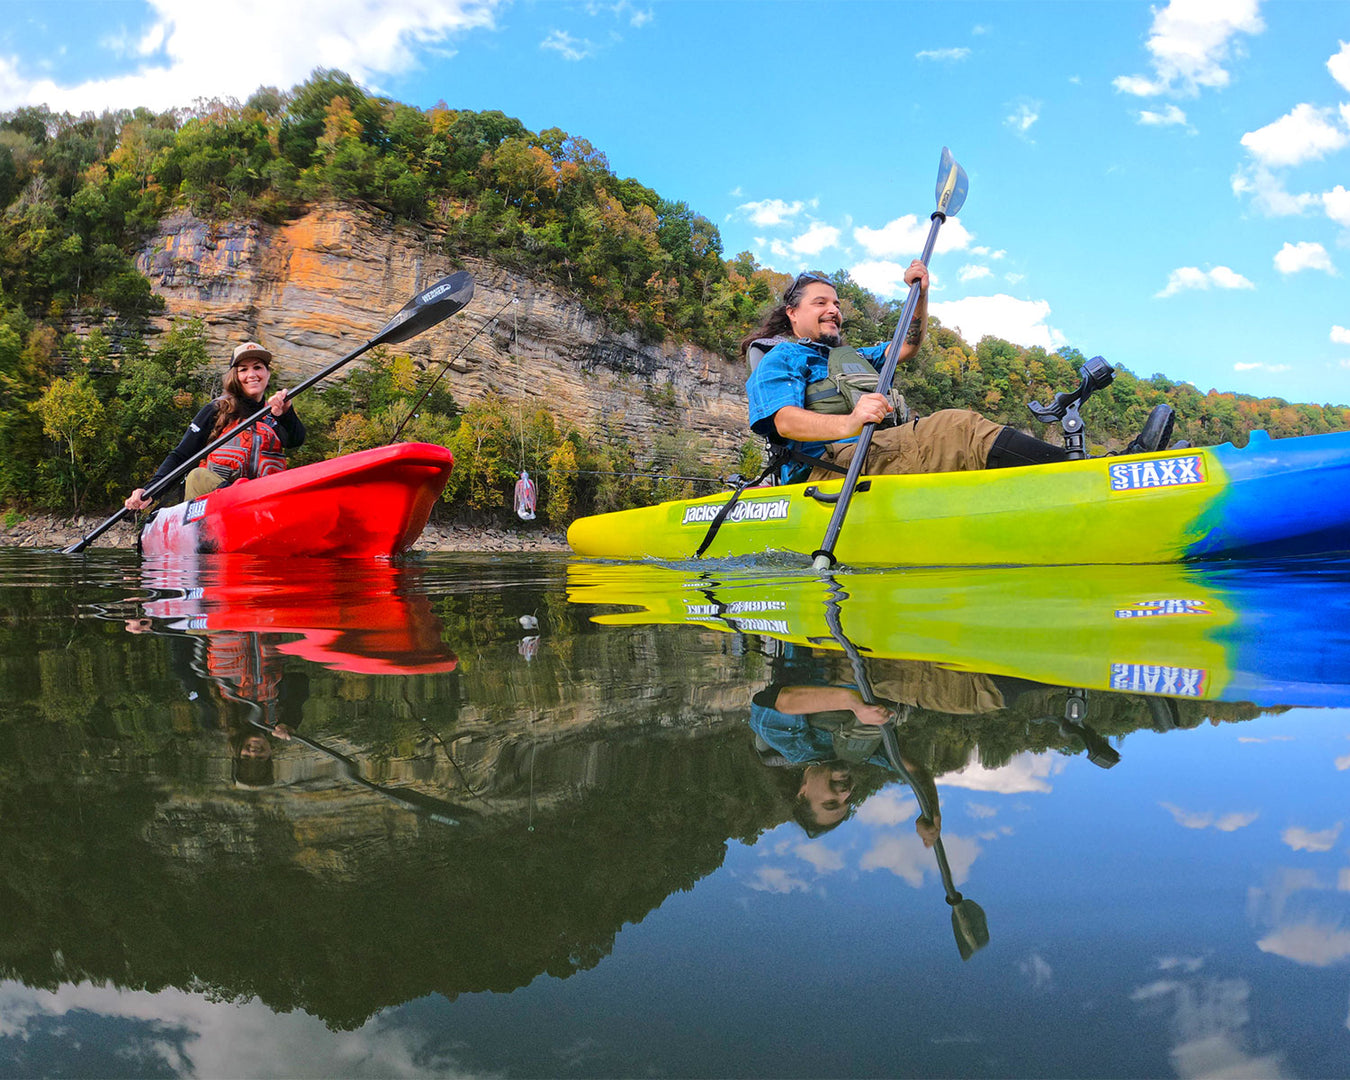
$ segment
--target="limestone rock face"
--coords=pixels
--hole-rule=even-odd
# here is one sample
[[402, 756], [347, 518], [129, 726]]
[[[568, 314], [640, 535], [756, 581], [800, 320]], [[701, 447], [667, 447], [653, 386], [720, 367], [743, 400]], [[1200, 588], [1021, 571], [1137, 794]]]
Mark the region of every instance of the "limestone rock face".
[[748, 436], [742, 367], [694, 345], [646, 344], [631, 332], [619, 332], [561, 289], [479, 259], [452, 259], [436, 231], [400, 223], [347, 206], [323, 205], [281, 226], [250, 221], [207, 223], [187, 213], [169, 215], [139, 255], [138, 266], [166, 302], [166, 319], [197, 315], [204, 320], [213, 354], [224, 360], [235, 343], [257, 339], [274, 353], [277, 373], [290, 386], [366, 343], [408, 299], [443, 275], [465, 268], [475, 276], [475, 297], [467, 309], [417, 338], [392, 348], [425, 366], [448, 364], [452, 370], [440, 382], [463, 405], [495, 391], [527, 408], [541, 406], [581, 430], [594, 430], [603, 416], [632, 439], [640, 454], [659, 432], [683, 429], [707, 438], [725, 457], [728, 472], [735, 450]]

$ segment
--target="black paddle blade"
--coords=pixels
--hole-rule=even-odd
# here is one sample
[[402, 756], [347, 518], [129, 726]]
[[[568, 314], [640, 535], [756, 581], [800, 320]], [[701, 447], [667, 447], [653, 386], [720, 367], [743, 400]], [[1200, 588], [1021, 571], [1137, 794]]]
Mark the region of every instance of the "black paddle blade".
[[952, 907], [952, 927], [962, 961], [969, 959], [977, 951], [987, 945], [989, 938], [986, 916], [982, 909], [972, 901], [963, 899]]
[[464, 308], [472, 298], [474, 290], [474, 278], [466, 271], [460, 271], [442, 279], [414, 297], [400, 310], [372, 340], [372, 345], [397, 343], [409, 340]]
[[941, 156], [936, 186], [936, 211], [948, 217], [957, 215], [964, 203], [968, 192], [968, 179], [962, 167], [956, 162], [948, 148], [944, 147]]

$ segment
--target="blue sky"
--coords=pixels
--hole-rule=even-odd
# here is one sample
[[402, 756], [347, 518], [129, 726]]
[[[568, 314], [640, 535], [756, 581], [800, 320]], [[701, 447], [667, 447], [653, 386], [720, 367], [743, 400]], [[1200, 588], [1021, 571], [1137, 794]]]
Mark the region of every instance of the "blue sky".
[[845, 268], [878, 294], [895, 295], [899, 272], [923, 243], [941, 148], [947, 144], [971, 177], [967, 206], [943, 229], [933, 261], [932, 311], [974, 343], [983, 332], [1053, 348], [1066, 343], [1146, 376], [1158, 371], [1209, 388], [1350, 404], [1350, 5], [1344, 1], [1173, 0], [1169, 3], [879, 3], [496, 0], [332, 0], [322, 3], [0, 0], [0, 110], [40, 103], [75, 112], [141, 104], [163, 109], [210, 97], [245, 97], [260, 84], [289, 88], [317, 66], [340, 67], [372, 90], [415, 105], [504, 110], [535, 131], [554, 125], [593, 142], [620, 176], [630, 175], [718, 223], [728, 256], [747, 249], [776, 270]]

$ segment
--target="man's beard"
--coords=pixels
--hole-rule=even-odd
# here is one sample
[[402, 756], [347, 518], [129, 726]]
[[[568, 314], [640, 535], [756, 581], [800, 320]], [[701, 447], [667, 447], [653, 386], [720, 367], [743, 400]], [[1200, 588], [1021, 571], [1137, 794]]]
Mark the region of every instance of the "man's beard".
[[818, 340], [819, 343], [831, 348], [836, 348], [842, 346], [842, 339], [838, 331], [822, 332]]

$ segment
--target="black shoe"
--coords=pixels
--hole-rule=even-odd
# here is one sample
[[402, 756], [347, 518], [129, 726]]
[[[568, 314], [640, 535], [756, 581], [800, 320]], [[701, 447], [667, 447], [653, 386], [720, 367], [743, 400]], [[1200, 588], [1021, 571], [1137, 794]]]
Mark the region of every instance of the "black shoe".
[[1168, 404], [1158, 404], [1151, 411], [1139, 435], [1128, 444], [1122, 454], [1134, 454], [1151, 452], [1166, 448], [1170, 439], [1174, 424], [1174, 410]]

